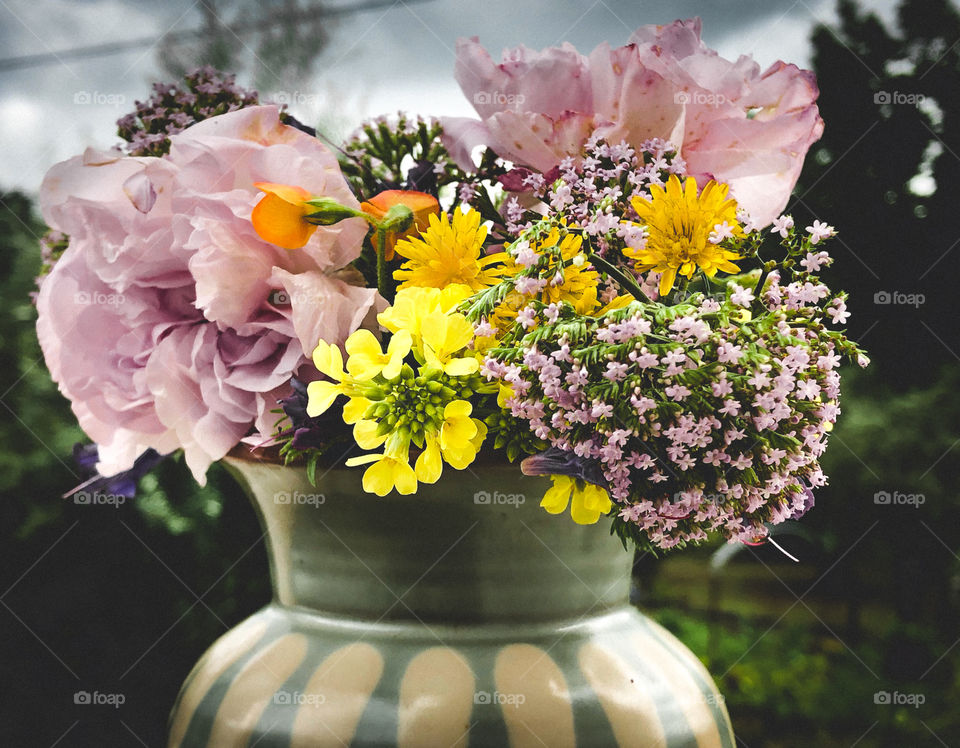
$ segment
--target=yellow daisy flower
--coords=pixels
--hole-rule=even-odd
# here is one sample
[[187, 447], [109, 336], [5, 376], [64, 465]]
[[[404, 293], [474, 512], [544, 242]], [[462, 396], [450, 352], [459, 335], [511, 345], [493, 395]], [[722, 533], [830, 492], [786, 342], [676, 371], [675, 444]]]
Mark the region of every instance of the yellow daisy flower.
[[670, 292], [678, 274], [691, 278], [698, 268], [711, 278], [720, 270], [731, 273], [739, 272], [739, 267], [730, 261], [741, 259], [740, 255], [710, 242], [709, 237], [714, 228], [725, 223], [733, 236], [742, 236], [743, 230], [736, 216], [736, 201], [727, 197], [729, 186], [712, 180], [698, 193], [696, 180], [689, 176], [682, 185], [677, 175], [670, 175], [665, 188], [652, 186], [650, 200], [634, 197], [631, 203], [649, 234], [644, 249], [625, 248], [624, 254], [636, 261], [637, 269], [642, 272], [650, 270], [661, 273], [659, 292], [662, 297]]
[[417, 237], [397, 241], [395, 252], [407, 260], [393, 275], [400, 282], [399, 290], [415, 286], [441, 289], [453, 284], [462, 284], [475, 291], [494, 285], [500, 279], [507, 256], [502, 252], [490, 255], [483, 255], [483, 244], [487, 234], [487, 228], [481, 225], [479, 212], [472, 209], [465, 213], [457, 209], [452, 214], [430, 215], [428, 228]]

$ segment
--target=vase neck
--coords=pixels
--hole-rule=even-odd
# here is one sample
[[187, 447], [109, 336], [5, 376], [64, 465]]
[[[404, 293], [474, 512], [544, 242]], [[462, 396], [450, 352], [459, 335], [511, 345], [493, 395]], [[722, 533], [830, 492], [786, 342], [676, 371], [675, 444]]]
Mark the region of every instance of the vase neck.
[[319, 477], [317, 488], [310, 485], [304, 469], [230, 458], [226, 461], [256, 505], [267, 536], [276, 603], [330, 614], [377, 620], [503, 622], [565, 619], [603, 613], [627, 603], [632, 558], [603, 523], [579, 527], [567, 516], [551, 516], [537, 506], [550, 481], [523, 476], [516, 466], [474, 466], [460, 473], [449, 469], [435, 485], [421, 485], [416, 495], [377, 497], [361, 491], [362, 469], [336, 468]]

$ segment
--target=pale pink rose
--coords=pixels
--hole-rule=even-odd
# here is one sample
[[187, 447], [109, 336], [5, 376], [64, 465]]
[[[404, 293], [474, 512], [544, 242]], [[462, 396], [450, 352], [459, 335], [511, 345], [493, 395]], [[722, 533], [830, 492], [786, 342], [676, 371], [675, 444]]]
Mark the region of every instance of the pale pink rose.
[[457, 79], [483, 120], [456, 118], [444, 119], [447, 147], [462, 166], [469, 166], [469, 153], [478, 144], [488, 145], [504, 158], [547, 172], [565, 156], [578, 154], [586, 138], [594, 131], [613, 142], [624, 140], [636, 147], [653, 136], [671, 141], [679, 147], [689, 172], [702, 184], [711, 178], [731, 184], [731, 193], [761, 227], [781, 213], [797, 180], [807, 151], [822, 133], [823, 124], [815, 102], [819, 93], [812, 73], [778, 61], [763, 73], [752, 59], [742, 55], [735, 63], [724, 59], [701, 42], [699, 18], [661, 26], [642, 27], [633, 34], [628, 45], [613, 49], [602, 43], [588, 56], [575, 54], [569, 46], [536, 52], [522, 48], [504, 53], [504, 62], [497, 66], [476, 39], [460, 40], [457, 51]]
[[262, 194], [252, 184], [258, 181], [290, 183], [358, 208], [332, 153], [316, 139], [280, 122], [276, 107], [252, 107], [207, 120], [174, 137], [168, 158], [135, 158], [92, 151], [51, 168], [41, 189], [41, 206], [48, 224], [70, 236], [70, 245], [40, 288], [38, 334], [50, 372], [69, 399], [83, 429], [100, 446], [100, 470], [105, 476], [127, 469], [148, 446], [164, 454], [183, 447], [188, 465], [202, 484], [207, 467], [256, 429], [269, 433], [277, 400], [320, 338], [340, 342], [372, 317], [382, 302], [375, 290], [356, 285], [356, 274], [344, 269], [360, 252], [367, 225], [357, 218], [317, 230], [303, 250], [285, 250], [261, 241], [250, 224], [250, 213]]

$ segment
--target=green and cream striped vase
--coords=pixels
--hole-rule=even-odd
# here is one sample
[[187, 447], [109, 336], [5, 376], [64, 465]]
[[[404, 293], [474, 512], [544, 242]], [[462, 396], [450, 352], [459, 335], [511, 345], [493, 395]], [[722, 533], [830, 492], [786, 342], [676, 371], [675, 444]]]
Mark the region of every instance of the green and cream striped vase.
[[566, 516], [551, 516], [537, 506], [549, 482], [522, 476], [516, 466], [476, 465], [462, 472], [447, 470], [437, 485], [421, 485], [416, 496], [379, 498], [361, 492], [361, 469], [334, 468], [311, 487], [303, 469], [228, 457], [228, 464], [256, 505], [268, 538], [275, 601], [218, 639], [189, 674], [171, 715], [169, 745], [278, 747], [357, 746], [543, 748], [641, 746], [734, 748], [735, 741], [723, 701], [706, 669], [674, 636], [627, 604], [632, 560], [604, 523], [579, 527]]

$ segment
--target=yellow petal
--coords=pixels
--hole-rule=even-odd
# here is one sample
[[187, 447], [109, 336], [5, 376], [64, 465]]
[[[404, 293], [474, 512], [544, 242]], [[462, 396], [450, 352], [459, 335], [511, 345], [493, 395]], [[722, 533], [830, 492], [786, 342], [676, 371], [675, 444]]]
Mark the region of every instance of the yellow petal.
[[382, 497], [390, 493], [394, 489], [393, 471], [391, 465], [394, 461], [386, 457], [382, 457], [369, 466], [365, 472], [362, 481], [362, 485], [365, 492], [375, 494]]
[[416, 464], [416, 475], [419, 480], [425, 483], [431, 484], [436, 482], [440, 477], [442, 473], [442, 461], [440, 449], [437, 439], [428, 437], [425, 448], [418, 458]]
[[366, 454], [350, 458], [345, 461], [345, 466], [352, 467], [367, 464], [383, 459], [384, 455], [375, 453], [370, 454]]
[[412, 334], [406, 330], [401, 330], [392, 336], [391, 340], [388, 346], [388, 361], [382, 372], [385, 379], [391, 380], [399, 376], [405, 358], [409, 353], [413, 344]]
[[461, 470], [465, 468], [476, 459], [477, 449], [472, 441], [464, 444], [453, 447], [443, 448], [443, 455], [444, 459], [453, 469]]
[[351, 376], [360, 381], [366, 381], [374, 378], [382, 370], [385, 360], [379, 341], [369, 330], [362, 329], [353, 333], [347, 340], [345, 346], [349, 357], [347, 361], [347, 369]]
[[659, 284], [659, 296], [666, 296], [671, 290], [676, 278], [676, 269], [672, 268], [667, 268], [662, 272]]
[[447, 404], [444, 409], [444, 419], [469, 416], [472, 412], [472, 404], [466, 400], [456, 400]]
[[353, 433], [355, 442], [363, 449], [367, 450], [376, 448], [383, 444], [386, 440], [386, 436], [377, 434], [379, 423], [373, 420], [358, 420], [354, 426]]
[[338, 346], [332, 345], [323, 340], [320, 340], [312, 356], [314, 364], [319, 371], [331, 378], [341, 382], [344, 377], [343, 364], [343, 358]]
[[479, 361], [473, 357], [465, 357], [450, 360], [443, 366], [444, 372], [450, 376], [467, 376], [478, 371], [480, 367]]
[[417, 478], [414, 470], [408, 463], [397, 463], [396, 470], [394, 478], [397, 492], [403, 495], [410, 495], [416, 493], [418, 485]]
[[595, 524], [601, 516], [609, 512], [612, 507], [612, 503], [606, 490], [593, 484], [588, 484], [581, 490], [575, 488], [571, 508], [571, 518], [578, 524]]
[[327, 381], [315, 381], [308, 384], [307, 389], [308, 398], [307, 415], [311, 417], [316, 417], [327, 411], [336, 399], [341, 393], [341, 386]]
[[485, 423], [479, 419], [473, 418], [472, 420], [477, 429], [477, 434], [470, 440], [476, 452], [479, 452], [486, 437], [488, 429]]
[[351, 424], [355, 423], [362, 418], [372, 403], [370, 400], [364, 397], [353, 397], [344, 405], [343, 412], [343, 419], [346, 424]]
[[555, 514], [559, 514], [564, 512], [569, 502], [570, 494], [574, 486], [574, 481], [570, 478], [566, 476], [551, 476], [553, 484], [547, 491], [541, 501], [540, 506], [545, 509], [548, 513]]

